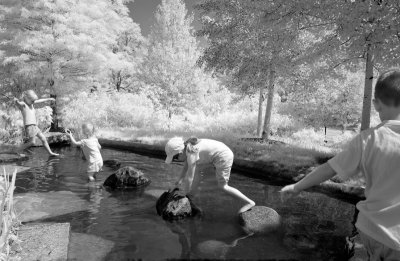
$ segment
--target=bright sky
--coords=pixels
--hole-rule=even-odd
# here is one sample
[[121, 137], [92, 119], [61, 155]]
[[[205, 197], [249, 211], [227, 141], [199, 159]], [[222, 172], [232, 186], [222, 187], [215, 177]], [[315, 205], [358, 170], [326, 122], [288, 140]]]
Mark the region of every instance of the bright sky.
[[[131, 12], [131, 16], [135, 22], [139, 24], [141, 28], [143, 36], [147, 36], [148, 35], [150, 28], [154, 21], [154, 14], [158, 5], [161, 3], [161, 0], [134, 0], [134, 2], [127, 4]], [[184, 0], [186, 7], [190, 14], [194, 12], [193, 5], [199, 0]], [[194, 28], [198, 28], [199, 24], [196, 20], [196, 16], [193, 24]], [[176, 0], [169, 0], [172, 1]]]

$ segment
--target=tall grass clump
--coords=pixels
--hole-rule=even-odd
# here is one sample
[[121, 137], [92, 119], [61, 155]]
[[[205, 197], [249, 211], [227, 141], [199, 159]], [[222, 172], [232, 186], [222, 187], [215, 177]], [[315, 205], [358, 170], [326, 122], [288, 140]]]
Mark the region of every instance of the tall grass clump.
[[4, 168], [3, 170], [3, 175], [0, 179], [0, 197], [1, 207], [0, 230], [0, 260], [10, 260], [11, 245], [18, 242], [17, 234], [16, 231], [20, 224], [17, 218], [14, 208], [13, 193], [14, 193], [16, 176], [17, 171], [16, 170], [13, 172], [11, 182]]

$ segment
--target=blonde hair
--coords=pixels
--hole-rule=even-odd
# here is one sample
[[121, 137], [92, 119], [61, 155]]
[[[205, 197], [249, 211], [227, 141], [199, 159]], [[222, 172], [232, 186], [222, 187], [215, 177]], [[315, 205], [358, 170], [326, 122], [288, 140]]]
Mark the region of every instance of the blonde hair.
[[24, 99], [25, 97], [28, 98], [33, 101], [38, 100], [38, 97], [36, 93], [32, 90], [27, 90], [23, 92]]
[[90, 134], [93, 135], [95, 131], [94, 125], [90, 123], [85, 123], [83, 124], [82, 125], [82, 129], [85, 128], [89, 129], [90, 130]]

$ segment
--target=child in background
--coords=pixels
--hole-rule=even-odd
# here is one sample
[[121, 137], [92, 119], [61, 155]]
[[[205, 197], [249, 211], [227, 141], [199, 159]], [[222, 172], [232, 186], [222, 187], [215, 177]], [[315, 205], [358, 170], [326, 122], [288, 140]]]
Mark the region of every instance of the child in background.
[[[185, 164], [180, 177], [176, 184], [178, 187], [187, 176], [187, 181], [185, 191], [190, 194], [195, 194], [199, 181], [198, 177], [195, 182], [194, 182], [196, 166], [202, 164], [212, 164], [215, 168], [215, 173], [218, 183], [218, 187], [231, 196], [246, 203], [239, 211], [239, 213], [245, 212], [255, 206], [255, 202], [247, 197], [238, 190], [228, 185], [234, 156], [232, 151], [223, 143], [215, 140], [191, 138], [185, 142], [182, 138], [172, 138], [167, 142], [165, 149], [167, 156], [165, 163], [170, 164], [175, 156], [178, 155], [178, 159], [185, 161]], [[191, 184], [195, 183], [193, 187]]]
[[13, 99], [21, 112], [23, 117], [24, 127], [24, 142], [26, 143], [20, 146], [17, 151], [22, 151], [34, 145], [34, 138], [37, 137], [42, 141], [45, 148], [51, 156], [58, 156], [59, 154], [52, 152], [46, 139], [46, 138], [40, 130], [37, 125], [36, 113], [35, 112], [34, 104], [36, 104], [55, 100], [52, 98], [47, 98], [39, 99], [35, 92], [32, 90], [28, 90], [23, 93], [23, 101], [21, 101], [16, 98]]
[[67, 132], [73, 144], [81, 147], [85, 157], [88, 162], [87, 170], [87, 174], [90, 181], [95, 181], [95, 176], [101, 169], [103, 165], [103, 160], [100, 151], [101, 147], [97, 139], [94, 134], [94, 127], [91, 123], [86, 123], [82, 125], [82, 131], [85, 137], [86, 138], [79, 141], [76, 141], [69, 130]]
[[400, 260], [400, 70], [391, 70], [380, 75], [375, 86], [374, 101], [374, 106], [380, 117], [382, 123], [376, 127], [364, 130], [353, 139], [343, 151], [298, 182], [284, 187], [281, 192], [285, 194], [296, 194], [308, 188], [331, 178], [336, 174], [341, 178], [346, 179], [360, 172], [364, 175], [366, 182], [365, 195], [367, 200], [361, 201], [356, 205], [359, 212], [356, 225], [370, 261], [381, 260]]

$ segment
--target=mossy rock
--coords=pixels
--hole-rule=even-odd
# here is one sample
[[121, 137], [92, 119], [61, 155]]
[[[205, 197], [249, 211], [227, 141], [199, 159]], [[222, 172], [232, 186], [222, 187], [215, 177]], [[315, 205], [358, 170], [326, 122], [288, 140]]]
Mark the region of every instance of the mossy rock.
[[245, 230], [251, 233], [262, 234], [266, 234], [280, 229], [282, 221], [280, 216], [274, 209], [263, 206], [255, 206], [250, 210], [243, 213], [239, 214], [239, 221]]
[[134, 189], [144, 187], [150, 184], [151, 182], [148, 178], [144, 177], [144, 173], [139, 170], [135, 168], [130, 166], [126, 166], [119, 169], [114, 173], [109, 176], [105, 181], [103, 185], [106, 187], [113, 189]]

